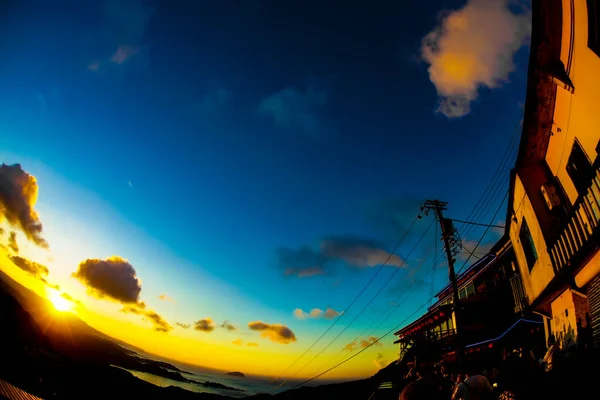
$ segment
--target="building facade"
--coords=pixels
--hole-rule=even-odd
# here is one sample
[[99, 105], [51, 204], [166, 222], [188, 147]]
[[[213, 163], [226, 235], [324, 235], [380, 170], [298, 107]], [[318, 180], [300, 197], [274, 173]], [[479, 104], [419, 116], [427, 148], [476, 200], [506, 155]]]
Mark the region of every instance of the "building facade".
[[527, 90], [522, 137], [516, 164], [511, 176], [511, 188], [507, 223], [524, 289], [524, 302], [528, 308], [544, 318], [546, 338], [553, 333], [562, 348], [575, 344], [582, 333], [593, 333], [595, 345], [600, 347], [600, 71], [600, 0], [533, 0], [532, 36]]

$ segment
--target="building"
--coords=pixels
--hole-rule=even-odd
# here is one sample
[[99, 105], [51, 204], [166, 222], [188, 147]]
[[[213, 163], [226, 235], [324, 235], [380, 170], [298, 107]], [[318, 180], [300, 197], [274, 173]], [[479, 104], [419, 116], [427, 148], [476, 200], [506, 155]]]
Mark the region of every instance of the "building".
[[525, 293], [525, 302], [530, 310], [544, 317], [546, 337], [553, 333], [563, 348], [575, 342], [581, 333], [593, 331], [595, 346], [600, 345], [600, 131], [600, 0], [533, 0], [532, 36], [522, 137], [515, 167], [511, 175], [511, 188], [507, 223]]
[[503, 347], [519, 347], [522, 343], [524, 336], [519, 334], [524, 329], [542, 332], [542, 324], [538, 318], [525, 318], [524, 292], [511, 243], [506, 234], [488, 254], [477, 261], [457, 277], [461, 310], [460, 321], [457, 321], [452, 302], [452, 288], [449, 284], [436, 295], [438, 301], [430, 307], [423, 316], [395, 333], [398, 338], [394, 343], [400, 345], [400, 358], [411, 363], [415, 357], [423, 362], [454, 361], [457, 344], [456, 327], [459, 323], [462, 345], [468, 358], [475, 358], [480, 354], [493, 352], [497, 355]]

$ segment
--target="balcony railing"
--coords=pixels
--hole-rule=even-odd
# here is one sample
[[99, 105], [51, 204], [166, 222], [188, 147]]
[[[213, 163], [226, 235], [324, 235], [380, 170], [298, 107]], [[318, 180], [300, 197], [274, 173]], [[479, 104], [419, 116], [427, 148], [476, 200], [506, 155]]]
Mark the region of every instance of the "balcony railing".
[[559, 237], [549, 248], [553, 267], [556, 273], [571, 265], [571, 260], [575, 257], [579, 256], [584, 251], [588, 244], [597, 240], [596, 236], [600, 230], [600, 172], [599, 163], [595, 162], [595, 173], [586, 192], [580, 196], [574, 206], [568, 221]]
[[514, 310], [515, 313], [525, 310], [527, 303], [523, 285], [521, 274], [517, 274], [510, 278], [510, 282], [512, 290], [513, 297], [515, 305]]

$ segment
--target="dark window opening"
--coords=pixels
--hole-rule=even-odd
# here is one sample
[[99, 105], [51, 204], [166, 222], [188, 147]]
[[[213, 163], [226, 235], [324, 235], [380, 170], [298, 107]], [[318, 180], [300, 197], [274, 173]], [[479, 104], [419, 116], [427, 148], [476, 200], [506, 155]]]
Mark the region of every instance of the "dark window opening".
[[521, 244], [522, 245], [528, 267], [529, 271], [531, 271], [538, 257], [536, 249], [530, 231], [526, 222], [524, 218], [523, 218], [519, 235]]
[[587, 0], [588, 24], [588, 47], [595, 53], [600, 57], [600, 0]]
[[573, 182], [576, 189], [579, 194], [584, 194], [591, 184], [592, 177], [594, 176], [594, 170], [592, 165], [587, 156], [577, 141], [575, 141], [565, 169]]

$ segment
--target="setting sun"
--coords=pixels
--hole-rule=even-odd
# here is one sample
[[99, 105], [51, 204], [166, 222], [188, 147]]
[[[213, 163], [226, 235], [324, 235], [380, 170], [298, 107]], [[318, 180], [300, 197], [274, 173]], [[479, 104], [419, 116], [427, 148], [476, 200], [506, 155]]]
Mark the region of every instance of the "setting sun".
[[55, 309], [60, 312], [73, 312], [73, 303], [60, 295], [57, 291], [51, 291], [48, 296], [49, 301], [50, 301]]

